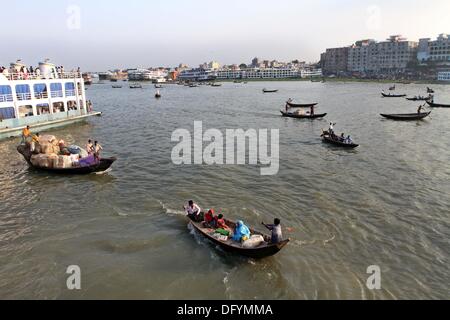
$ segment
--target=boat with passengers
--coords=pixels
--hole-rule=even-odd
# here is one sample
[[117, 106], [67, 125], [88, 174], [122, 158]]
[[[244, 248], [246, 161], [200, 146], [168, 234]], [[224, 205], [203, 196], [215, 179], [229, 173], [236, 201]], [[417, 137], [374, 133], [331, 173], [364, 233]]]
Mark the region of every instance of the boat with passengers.
[[61, 67], [57, 67], [48, 60], [40, 63], [36, 70], [29, 69], [23, 62], [19, 60], [0, 72], [0, 140], [21, 135], [23, 129], [31, 125], [34, 131], [43, 131], [86, 120], [92, 116], [100, 116], [101, 112], [93, 112], [91, 103], [86, 99], [85, 82], [80, 71], [67, 72]]

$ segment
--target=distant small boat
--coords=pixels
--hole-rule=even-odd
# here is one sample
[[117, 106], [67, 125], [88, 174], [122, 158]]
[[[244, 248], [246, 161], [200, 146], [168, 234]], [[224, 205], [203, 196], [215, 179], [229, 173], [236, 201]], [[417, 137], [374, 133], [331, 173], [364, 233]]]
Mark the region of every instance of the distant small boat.
[[404, 94], [387, 94], [383, 92], [381, 93], [383, 97], [388, 98], [396, 98], [405, 97], [408, 95]]
[[199, 86], [196, 84], [190, 84], [189, 87], [191, 88], [195, 88]]
[[122, 86], [118, 85], [113, 85], [112, 88], [117, 89], [122, 88]]
[[325, 117], [327, 114], [328, 113], [318, 114], [313, 114], [315, 115], [307, 114], [302, 115], [300, 114], [289, 113], [282, 111], [280, 111], [284, 118], [285, 117], [301, 119], [317, 119]]
[[440, 104], [428, 101], [427, 100], [427, 104], [432, 107], [439, 108], [450, 108], [450, 104]]
[[263, 93], [276, 93], [280, 90], [275, 90], [277, 89], [273, 90], [263, 89]]
[[404, 121], [419, 120], [423, 119], [427, 117], [432, 113], [430, 112], [426, 112], [428, 113], [421, 113], [401, 114], [381, 114], [381, 116], [387, 118], [387, 119]]
[[156, 83], [154, 87], [157, 89], [161, 89], [164, 87], [161, 85], [156, 85]]
[[131, 90], [132, 89], [142, 89], [143, 88], [142, 85], [138, 84], [134, 84], [129, 86]]
[[396, 87], [395, 85], [391, 87], [390, 86], [389, 91], [395, 91]]
[[234, 83], [242, 83], [242, 81], [235, 80]]
[[214, 83], [210, 86], [215, 87], [220, 87], [223, 85], [220, 83]]

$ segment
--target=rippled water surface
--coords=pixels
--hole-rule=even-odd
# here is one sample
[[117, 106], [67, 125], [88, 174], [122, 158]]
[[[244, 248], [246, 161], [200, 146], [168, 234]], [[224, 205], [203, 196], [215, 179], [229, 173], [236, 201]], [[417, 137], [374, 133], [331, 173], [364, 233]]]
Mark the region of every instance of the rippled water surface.
[[[84, 144], [89, 137], [100, 140], [105, 149], [105, 156], [119, 157], [111, 173], [102, 176], [62, 177], [31, 171], [16, 150], [17, 140], [0, 141], [0, 298], [41, 299], [117, 298], [164, 299], [449, 299], [450, 205], [450, 110], [436, 108], [426, 121], [400, 123], [382, 119], [378, 114], [416, 112], [417, 104], [403, 99], [384, 99], [380, 98], [381, 84], [341, 83], [275, 82], [271, 83], [225, 84], [221, 88], [169, 86], [161, 90], [164, 97], [157, 102], [153, 97], [155, 89], [147, 84], [142, 90], [112, 89], [110, 84], [92, 85], [87, 92], [97, 109], [104, 112], [104, 117], [50, 132], [70, 142]], [[261, 176], [259, 166], [174, 166], [171, 161], [171, 133], [178, 128], [192, 129], [194, 120], [201, 120], [205, 129], [266, 128], [280, 129], [280, 170], [277, 176]], [[260, 225], [262, 220], [269, 222], [276, 216], [282, 219], [286, 237], [293, 239], [290, 245], [275, 257], [257, 261], [227, 255], [216, 249], [189, 230], [180, 208], [191, 197], [205, 208], [213, 207], [233, 219], [243, 219], [250, 225]], [[327, 119], [312, 122], [281, 118], [279, 111], [289, 96], [305, 102], [316, 101], [320, 103], [318, 112], [328, 112]], [[352, 152], [321, 144], [320, 133], [330, 120], [337, 122], [336, 131], [350, 133], [361, 146]], [[71, 292], [66, 289], [66, 267], [79, 264], [82, 271], [82, 291]], [[367, 289], [367, 267], [378, 264], [382, 271], [382, 289], [374, 292]], [[413, 95], [425, 94], [426, 85], [397, 85], [397, 90]], [[435, 86], [436, 101], [450, 102], [450, 91], [448, 86]], [[264, 87], [281, 89], [277, 94], [261, 94]]]

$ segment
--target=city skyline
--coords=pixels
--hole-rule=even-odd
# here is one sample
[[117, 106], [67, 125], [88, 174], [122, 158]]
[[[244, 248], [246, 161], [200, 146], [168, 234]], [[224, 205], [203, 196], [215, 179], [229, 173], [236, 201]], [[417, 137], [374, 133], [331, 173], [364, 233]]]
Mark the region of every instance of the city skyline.
[[[450, 31], [450, 21], [445, 17], [450, 8], [450, 2], [443, 0], [433, 1], [433, 6], [423, 0], [389, 2], [385, 0], [371, 1], [348, 1], [344, 4], [340, 1], [281, 1], [274, 6], [272, 2], [248, 0], [244, 3], [235, 1], [209, 3], [203, 0], [188, 3], [179, 0], [146, 2], [129, 0], [125, 5], [117, 1], [97, 1], [93, 3], [84, 0], [74, 1], [65, 0], [57, 3], [30, 3], [26, 6], [9, 2], [6, 8], [8, 14], [4, 18], [5, 25], [12, 26], [4, 36], [4, 41], [14, 44], [0, 56], [2, 66], [20, 58], [27, 64], [34, 65], [46, 58], [69, 68], [80, 66], [83, 70], [98, 71], [125, 67], [175, 66], [181, 63], [195, 66], [208, 61], [218, 61], [223, 65], [249, 63], [254, 56], [268, 60], [291, 61], [297, 59], [308, 62], [318, 62], [325, 48], [347, 46], [358, 40], [371, 38], [381, 41], [396, 33], [414, 41], [427, 37], [435, 38], [438, 34]], [[40, 11], [39, 30], [36, 30], [36, 21], [32, 19], [17, 19], [17, 17], [35, 16]]]

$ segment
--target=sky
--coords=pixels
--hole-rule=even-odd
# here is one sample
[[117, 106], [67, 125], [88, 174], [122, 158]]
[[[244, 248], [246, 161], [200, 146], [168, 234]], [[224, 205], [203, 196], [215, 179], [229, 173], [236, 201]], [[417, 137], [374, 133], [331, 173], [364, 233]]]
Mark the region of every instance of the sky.
[[427, 37], [436, 38], [439, 33], [450, 33], [450, 0], [233, 0], [24, 0], [18, 1], [0, 0], [2, 5], [0, 65], [6, 65], [20, 58], [27, 64], [34, 65], [48, 57], [56, 64], [71, 68], [80, 66], [83, 70], [100, 71], [116, 68], [175, 66], [181, 63], [196, 66], [204, 62], [217, 61], [223, 64], [250, 63], [253, 57], [270, 60], [289, 61], [296, 59], [308, 62], [317, 62], [326, 48], [350, 45], [358, 40], [371, 38], [381, 41], [395, 34], [400, 34], [411, 40]]

